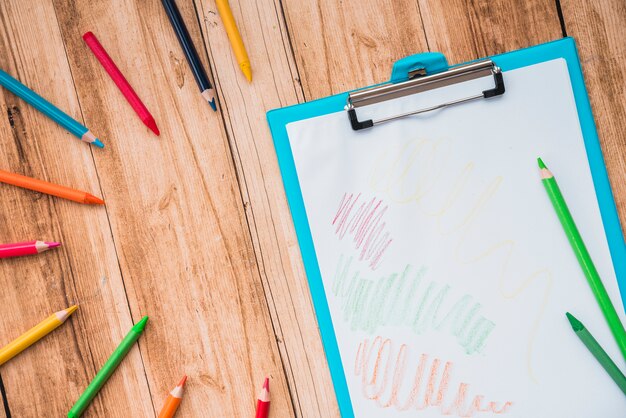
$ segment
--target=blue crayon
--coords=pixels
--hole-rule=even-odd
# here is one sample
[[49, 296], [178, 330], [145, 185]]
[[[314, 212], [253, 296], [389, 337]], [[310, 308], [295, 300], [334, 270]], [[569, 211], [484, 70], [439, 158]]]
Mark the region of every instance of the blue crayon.
[[85, 142], [93, 144], [100, 148], [104, 148], [104, 144], [90, 132], [87, 128], [39, 95], [17, 80], [4, 71], [0, 69], [0, 84], [7, 89], [34, 107], [48, 117], [62, 126], [75, 136]]

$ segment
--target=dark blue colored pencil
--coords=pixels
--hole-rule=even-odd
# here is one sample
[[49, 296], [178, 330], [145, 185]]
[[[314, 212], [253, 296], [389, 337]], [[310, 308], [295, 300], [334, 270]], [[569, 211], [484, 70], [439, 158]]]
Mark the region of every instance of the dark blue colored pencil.
[[210, 82], [199, 58], [196, 50], [191, 40], [190, 36], [174, 0], [162, 0], [163, 5], [187, 59], [195, 79], [200, 89], [202, 95], [212, 107], [215, 112], [216, 107], [213, 87]]

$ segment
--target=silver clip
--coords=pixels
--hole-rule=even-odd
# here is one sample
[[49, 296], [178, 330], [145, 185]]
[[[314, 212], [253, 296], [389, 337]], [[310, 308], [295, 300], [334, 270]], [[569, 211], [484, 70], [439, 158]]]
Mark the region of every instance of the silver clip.
[[[488, 98], [504, 94], [505, 87], [501, 70], [492, 60], [484, 60], [456, 67], [443, 72], [437, 73], [432, 75], [422, 76], [403, 82], [395, 84], [387, 84], [350, 93], [347, 101], [346, 110], [353, 129], [358, 130], [369, 128], [375, 125], [401, 118], [428, 112], [482, 98]], [[493, 75], [495, 85], [493, 89], [486, 90], [474, 95], [446, 102], [433, 106], [397, 115], [374, 120], [359, 121], [356, 112], [356, 108], [395, 99], [483, 77]]]

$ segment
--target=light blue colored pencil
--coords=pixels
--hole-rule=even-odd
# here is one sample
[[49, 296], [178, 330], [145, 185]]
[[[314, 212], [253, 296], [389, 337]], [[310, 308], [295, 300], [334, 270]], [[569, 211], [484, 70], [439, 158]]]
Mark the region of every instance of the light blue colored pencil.
[[39, 95], [1, 69], [0, 70], [0, 84], [7, 89], [34, 107], [48, 117], [62, 126], [75, 136], [85, 142], [93, 144], [100, 148], [104, 148], [104, 144], [92, 133], [87, 128], [71, 117]]

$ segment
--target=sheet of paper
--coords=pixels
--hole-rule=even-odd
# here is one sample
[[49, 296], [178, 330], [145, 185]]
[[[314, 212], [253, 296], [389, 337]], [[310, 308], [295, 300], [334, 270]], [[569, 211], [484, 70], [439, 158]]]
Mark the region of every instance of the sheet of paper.
[[[583, 322], [622, 369], [625, 364], [563, 232], [541, 182], [536, 160], [540, 155], [556, 177], [614, 303], [624, 320], [624, 312], [603, 228], [565, 61], [555, 60], [505, 73], [506, 92], [502, 97], [475, 102], [354, 132], [344, 111], [290, 124], [287, 128], [355, 416], [361, 418], [416, 417], [621, 417], [626, 416], [626, 398], [574, 334], [564, 314], [568, 310]], [[493, 80], [486, 78], [357, 110], [362, 120], [369, 115], [394, 114], [481, 91], [493, 85]]]

